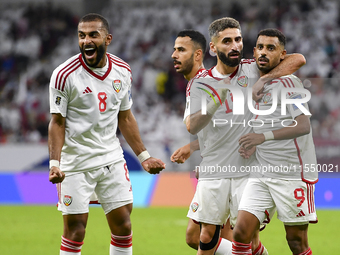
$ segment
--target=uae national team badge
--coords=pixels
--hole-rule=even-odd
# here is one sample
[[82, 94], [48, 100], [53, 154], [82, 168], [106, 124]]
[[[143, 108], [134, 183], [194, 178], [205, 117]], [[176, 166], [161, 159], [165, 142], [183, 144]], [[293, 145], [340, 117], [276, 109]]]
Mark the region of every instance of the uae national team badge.
[[119, 93], [121, 89], [121, 80], [114, 80], [113, 83], [113, 87], [116, 92]]
[[193, 212], [196, 212], [199, 206], [200, 205], [196, 202], [195, 202], [191, 204], [191, 208]]
[[248, 85], [248, 77], [244, 75], [245, 76], [241, 76], [237, 79], [237, 83], [242, 87], [247, 87]]
[[68, 195], [65, 195], [63, 201], [63, 203], [67, 206], [71, 205], [72, 201], [72, 197]]
[[58, 105], [62, 104], [61, 103], [61, 97], [60, 96], [56, 96], [55, 104]]
[[263, 103], [266, 104], [270, 101], [271, 97], [271, 93], [267, 93], [263, 98]]

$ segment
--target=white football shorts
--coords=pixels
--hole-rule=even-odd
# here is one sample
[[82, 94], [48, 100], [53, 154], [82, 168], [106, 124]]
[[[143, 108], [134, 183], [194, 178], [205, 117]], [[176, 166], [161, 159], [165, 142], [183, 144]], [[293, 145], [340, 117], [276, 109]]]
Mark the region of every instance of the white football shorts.
[[131, 183], [129, 178], [129, 174], [125, 160], [123, 160], [102, 168], [98, 170], [94, 170], [85, 172], [79, 172], [75, 174], [67, 175], [62, 183], [57, 184], [58, 196], [59, 200], [58, 205], [58, 210], [62, 212], [63, 215], [72, 214], [81, 214], [89, 212], [89, 203], [94, 191], [98, 197], [98, 201], [102, 206], [106, 214], [112, 210], [123, 206], [132, 203], [133, 199]]
[[260, 222], [269, 218], [269, 221], [272, 214], [267, 212], [274, 212], [276, 207], [278, 219], [286, 225], [299, 225], [318, 222], [315, 210], [314, 195], [314, 185], [306, 183], [301, 180], [286, 180], [270, 178], [250, 178], [246, 186], [239, 206], [239, 210], [243, 210], [251, 213], [257, 217]]
[[238, 210], [238, 206], [245, 186], [248, 180], [248, 177], [239, 177], [241, 178], [215, 179], [200, 179], [197, 185], [195, 194], [190, 206], [187, 216], [188, 217], [198, 222], [206, 223], [216, 225], [224, 225], [230, 214], [230, 225], [235, 226]]

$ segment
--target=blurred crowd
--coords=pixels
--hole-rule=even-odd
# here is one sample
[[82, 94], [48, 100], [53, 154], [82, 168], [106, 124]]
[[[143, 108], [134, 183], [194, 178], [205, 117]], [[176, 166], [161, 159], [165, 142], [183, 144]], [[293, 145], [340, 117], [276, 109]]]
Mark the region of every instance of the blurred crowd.
[[[173, 151], [189, 141], [189, 136], [182, 121], [185, 99], [186, 80], [174, 70], [171, 57], [175, 38], [180, 30], [187, 28], [196, 29], [203, 33], [209, 42], [208, 27], [213, 20], [229, 15], [240, 21], [244, 40], [244, 58], [251, 58], [257, 34], [263, 28], [273, 27], [281, 29], [287, 36], [287, 52], [300, 52], [307, 58], [307, 64], [296, 73], [312, 93], [310, 104], [314, 136], [329, 139], [337, 139], [340, 135], [340, 95], [338, 83], [340, 76], [340, 29], [339, 2], [330, 0], [305, 0], [237, 1], [230, 0], [228, 4], [223, 1], [201, 1], [194, 5], [189, 2], [169, 1], [151, 1], [141, 2], [111, 1], [109, 6], [102, 11], [102, 15], [108, 18], [113, 36], [113, 40], [107, 51], [120, 57], [131, 65], [133, 76], [133, 111], [136, 116], [143, 139], [147, 146], [159, 151], [160, 145], [165, 156], [170, 156]], [[47, 128], [50, 117], [49, 111], [48, 86], [50, 76], [54, 68], [71, 56], [79, 52], [76, 29], [79, 17], [68, 10], [60, 8], [53, 4], [27, 4], [18, 6], [9, 6], [0, 10], [0, 30], [3, 37], [0, 44], [0, 142], [5, 143], [34, 142], [47, 142]], [[206, 68], [213, 66], [217, 60], [207, 53], [205, 61]]]

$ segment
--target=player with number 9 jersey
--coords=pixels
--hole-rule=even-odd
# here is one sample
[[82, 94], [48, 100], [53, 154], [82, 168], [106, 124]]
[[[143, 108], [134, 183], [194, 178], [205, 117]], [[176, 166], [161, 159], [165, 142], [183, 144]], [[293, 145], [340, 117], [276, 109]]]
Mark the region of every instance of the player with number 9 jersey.
[[56, 68], [52, 75], [50, 83], [50, 113], [60, 113], [63, 117], [67, 117], [65, 132], [65, 142], [62, 149], [61, 160], [61, 168], [64, 172], [83, 171], [98, 169], [123, 159], [123, 152], [116, 134], [117, 126], [117, 117], [113, 118], [112, 116], [117, 116], [120, 111], [124, 111], [130, 109], [132, 104], [131, 93], [131, 86], [132, 76], [130, 66], [119, 58], [109, 53], [106, 56], [107, 60], [106, 65], [102, 68], [91, 68], [85, 64], [81, 54], [72, 57]]

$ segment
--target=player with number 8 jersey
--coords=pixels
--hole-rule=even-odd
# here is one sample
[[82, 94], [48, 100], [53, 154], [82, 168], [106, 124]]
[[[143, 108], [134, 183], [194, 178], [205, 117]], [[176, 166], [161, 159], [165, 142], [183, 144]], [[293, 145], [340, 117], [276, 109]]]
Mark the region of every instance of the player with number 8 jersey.
[[125, 62], [119, 58], [111, 54], [107, 53], [106, 58], [107, 58], [106, 65], [102, 68], [90, 68], [84, 61], [81, 54], [72, 57], [55, 69], [50, 82], [50, 101], [51, 113], [60, 113], [63, 117], [67, 117], [65, 138], [65, 142], [62, 150], [61, 159], [61, 167], [64, 172], [80, 171], [84, 171], [95, 168], [100, 168], [118, 161], [123, 158], [123, 152], [116, 134], [118, 120], [112, 116], [117, 115], [119, 111], [125, 111], [131, 108], [132, 103], [131, 92], [131, 84], [132, 78], [130, 66]]
[[81, 54], [72, 57], [62, 64], [53, 72], [50, 83], [50, 111], [52, 115], [49, 127], [48, 143], [50, 159], [49, 181], [56, 183], [59, 197], [58, 208], [63, 214], [64, 230], [60, 250], [60, 255], [80, 255], [86, 228], [91, 197], [96, 194], [105, 214], [111, 232], [110, 255], [132, 254], [132, 233], [130, 217], [133, 202], [132, 189], [127, 167], [119, 141], [116, 134], [118, 128], [146, 171], [152, 174], [156, 174], [166, 167], [161, 160], [151, 157], [147, 151], [141, 139], [136, 120], [131, 110], [132, 102], [130, 89], [132, 80], [131, 70], [128, 64], [119, 58], [107, 52], [107, 46], [112, 42], [112, 37], [107, 20], [99, 14], [90, 13], [82, 17], [78, 25], [78, 41]]

